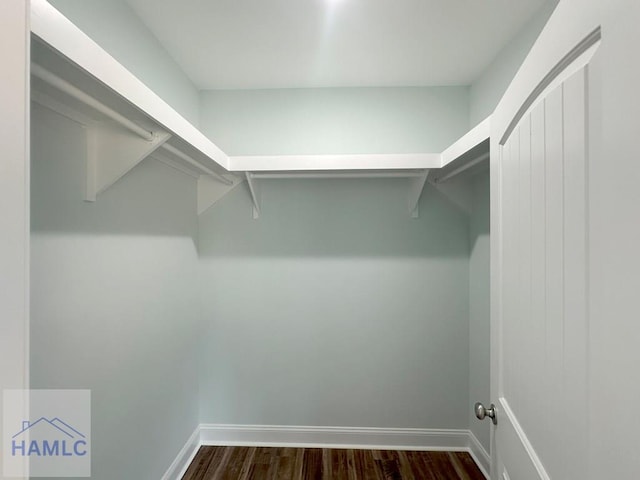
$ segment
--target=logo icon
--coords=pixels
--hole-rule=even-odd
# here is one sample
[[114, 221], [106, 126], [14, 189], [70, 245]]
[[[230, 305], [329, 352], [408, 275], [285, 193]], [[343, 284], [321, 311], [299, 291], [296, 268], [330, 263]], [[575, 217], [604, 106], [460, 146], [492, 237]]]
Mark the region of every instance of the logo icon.
[[3, 474], [7, 477], [90, 477], [91, 473], [91, 398], [89, 390], [5, 390], [3, 397], [3, 432], [2, 444]]
[[11, 455], [32, 456], [87, 456], [87, 445], [86, 436], [62, 420], [56, 417], [50, 420], [42, 416], [34, 422], [23, 421], [22, 429], [12, 437]]

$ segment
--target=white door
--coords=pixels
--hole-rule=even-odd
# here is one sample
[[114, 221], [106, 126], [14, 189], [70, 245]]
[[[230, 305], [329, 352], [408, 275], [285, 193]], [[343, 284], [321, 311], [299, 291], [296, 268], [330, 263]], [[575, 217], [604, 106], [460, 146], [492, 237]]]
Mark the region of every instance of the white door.
[[588, 236], [588, 163], [590, 144], [591, 63], [601, 44], [600, 29], [588, 32], [545, 71], [531, 67], [526, 75], [539, 77], [527, 94], [508, 99], [511, 104], [501, 107], [511, 114], [502, 116], [492, 134], [492, 395], [497, 423], [493, 431], [491, 476], [493, 480], [588, 479], [589, 447], [589, 411]]
[[640, 144], [640, 2], [636, 0], [560, 0], [559, 4], [492, 116], [491, 150], [492, 156], [491, 239], [492, 243], [491, 362], [491, 399], [496, 405], [497, 425], [492, 428], [492, 479], [528, 480], [549, 478], [560, 480], [639, 479], [640, 471], [637, 433], [640, 429], [638, 366], [640, 362], [640, 328], [638, 302], [640, 294]]
[[498, 469], [503, 478], [527, 480], [541, 478], [584, 479], [587, 462], [587, 418], [588, 338], [586, 309], [587, 293], [587, 229], [586, 206], [588, 192], [586, 183], [587, 137], [587, 105], [589, 68], [584, 66], [544, 94], [502, 141], [496, 152], [500, 200], [500, 249], [499, 298], [496, 313], [499, 356], [497, 360], [499, 424], [495, 431], [498, 449]]

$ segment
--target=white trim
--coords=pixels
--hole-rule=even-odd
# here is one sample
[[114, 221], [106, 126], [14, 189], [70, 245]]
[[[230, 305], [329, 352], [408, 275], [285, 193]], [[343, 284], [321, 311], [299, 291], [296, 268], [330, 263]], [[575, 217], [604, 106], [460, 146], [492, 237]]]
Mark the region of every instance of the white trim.
[[200, 432], [201, 426], [197, 426], [194, 431], [190, 436], [185, 444], [160, 480], [177, 480], [183, 477], [187, 469], [193, 460], [201, 444], [200, 439]]
[[201, 429], [201, 444], [206, 445], [281, 446], [327, 448], [397, 449], [465, 451], [468, 447], [468, 430], [438, 429], [338, 427], [304, 426], [256, 425], [230, 425], [202, 424]]
[[485, 477], [489, 479], [490, 457], [470, 430], [462, 429], [377, 428], [373, 427], [341, 427], [262, 425], [206, 424], [201, 424], [192, 435], [162, 478], [162, 480], [179, 480], [185, 473], [200, 446], [284, 446], [298, 448], [335, 448], [434, 451], [459, 451], [468, 452]]
[[512, 410], [506, 398], [500, 397], [499, 401], [502, 409], [502, 413], [508, 418], [508, 420], [523, 446], [529, 459], [530, 459], [538, 474], [540, 479], [545, 480], [549, 480], [551, 479], [538, 455]]
[[[0, 217], [2, 221], [2, 235], [0, 239], [0, 321], [2, 328], [0, 339], [0, 391], [6, 389], [28, 389], [30, 381], [29, 373], [30, 327], [30, 147], [30, 79], [28, 68], [30, 60], [29, 35], [29, 1], [24, 1], [2, 2], [2, 28], [0, 32], [0, 41], [3, 46], [0, 51], [3, 67], [11, 75], [3, 75], [0, 81], [0, 103], [3, 115], [0, 121], [0, 144], [3, 154], [0, 170]], [[20, 478], [29, 478], [28, 460], [24, 459]], [[28, 419], [29, 397], [27, 393], [21, 414]], [[3, 472], [3, 455], [0, 455], [0, 472]], [[0, 393], [0, 405], [4, 401]], [[0, 417], [0, 428], [4, 420]]]
[[471, 430], [469, 432], [469, 452], [473, 459], [476, 464], [487, 479], [490, 477], [491, 457]]
[[540, 82], [527, 98], [508, 126], [499, 143], [501, 145], [505, 145], [511, 134], [525, 117], [541, 102], [553, 91], [578, 72], [589, 64], [601, 44], [601, 29], [599, 27], [591, 33], [560, 61]]

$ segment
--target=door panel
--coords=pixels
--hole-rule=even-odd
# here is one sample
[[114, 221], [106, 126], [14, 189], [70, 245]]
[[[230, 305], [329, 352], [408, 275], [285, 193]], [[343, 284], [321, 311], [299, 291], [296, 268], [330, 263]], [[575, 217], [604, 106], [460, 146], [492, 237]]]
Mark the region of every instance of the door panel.
[[[547, 395], [543, 402], [545, 413], [541, 420], [544, 435], [539, 439], [532, 439], [541, 450], [542, 460], [554, 478], [560, 478], [561, 458], [556, 458], [552, 453], [561, 451], [562, 439], [556, 432], [562, 431], [561, 426], [562, 399], [559, 395], [562, 391], [562, 354], [563, 332], [562, 304], [563, 288], [563, 258], [564, 250], [563, 237], [563, 170], [562, 153], [563, 149], [562, 104], [562, 86], [553, 92], [544, 100], [545, 132], [544, 136], [545, 148], [545, 220], [543, 228], [545, 232], [545, 250], [539, 260], [545, 264], [545, 283], [540, 286], [545, 292], [545, 313], [544, 320], [547, 333], [544, 348], [545, 356], [541, 359], [543, 363], [543, 374], [547, 379], [546, 389]], [[547, 436], [546, 442], [541, 441]], [[556, 435], [549, 435], [552, 431]]]
[[[640, 382], [634, 381], [640, 361], [640, 323], [637, 318], [640, 283], [640, 221], [640, 164], [638, 160], [638, 134], [640, 130], [640, 59], [635, 48], [640, 42], [640, 3], [636, 0], [560, 0], [546, 25], [500, 101], [491, 119], [491, 399], [498, 407], [498, 425], [492, 429], [492, 480], [503, 479], [502, 463], [506, 466], [512, 480], [527, 480], [548, 476], [557, 480], [640, 479], [640, 457], [637, 453], [637, 433], [640, 428], [640, 417], [632, 413], [640, 401]], [[514, 319], [521, 307], [512, 298], [528, 299], [514, 285], [520, 245], [515, 248], [514, 221], [521, 218], [507, 202], [521, 201], [509, 178], [521, 175], [505, 163], [515, 157], [513, 145], [522, 146], [524, 117], [530, 116], [531, 161], [531, 310]], [[536, 458], [545, 471], [534, 471]], [[530, 370], [531, 351], [537, 367]], [[513, 404], [513, 416], [506, 413]]]
[[499, 149], [500, 207], [500, 297], [498, 317], [498, 371], [499, 423], [495, 432], [498, 451], [498, 477], [525, 480], [543, 478], [574, 479], [585, 478], [587, 459], [587, 341], [586, 282], [587, 223], [586, 216], [587, 104], [588, 66], [582, 66], [577, 71], [544, 92], [521, 118]]
[[[562, 461], [564, 466], [571, 466], [571, 477], [586, 478], [587, 466], [585, 458], [588, 447], [588, 341], [588, 314], [587, 309], [588, 289], [587, 266], [588, 230], [587, 207], [588, 198], [587, 177], [587, 127], [586, 102], [589, 71], [588, 65], [584, 71], [566, 81], [563, 89], [564, 125], [564, 177], [564, 291], [563, 374], [564, 396], [562, 417], [565, 421], [566, 431]], [[585, 119], [575, 122], [570, 119]]]

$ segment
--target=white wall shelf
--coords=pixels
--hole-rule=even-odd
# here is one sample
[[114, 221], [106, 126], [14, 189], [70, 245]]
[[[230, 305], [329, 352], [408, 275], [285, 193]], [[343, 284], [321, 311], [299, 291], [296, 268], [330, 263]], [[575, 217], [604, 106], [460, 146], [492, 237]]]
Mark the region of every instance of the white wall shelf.
[[303, 155], [230, 157], [230, 170], [245, 171], [253, 203], [253, 219], [259, 219], [262, 207], [261, 188], [262, 180], [281, 179], [390, 178], [408, 178], [408, 210], [412, 219], [419, 216], [418, 204], [427, 180], [434, 185], [467, 213], [471, 210], [470, 197], [454, 178], [488, 167], [489, 160], [490, 116], [475, 127], [440, 154], [388, 154], [366, 155]]
[[407, 179], [408, 212], [417, 218], [419, 201], [426, 182], [446, 184], [453, 176], [488, 159], [489, 118], [480, 124], [442, 153], [254, 156], [229, 156], [59, 12], [44, 0], [31, 0], [32, 61], [32, 101], [70, 118], [86, 127], [87, 137], [87, 179], [85, 200], [92, 201], [146, 158], [153, 158], [197, 179], [199, 215], [246, 179], [252, 197], [254, 218], [259, 218], [261, 210], [261, 183], [272, 178], [377, 178], [402, 177]]
[[233, 156], [229, 158], [229, 171], [250, 171], [254, 172], [267, 171], [332, 171], [355, 170], [390, 170], [439, 168], [442, 164], [440, 153], [423, 153], [421, 154], [386, 154], [304, 155]]
[[221, 173], [227, 170], [228, 158], [226, 154], [150, 89], [57, 10], [44, 0], [31, 0], [31, 31], [41, 44], [49, 46], [51, 50], [47, 58], [31, 57], [34, 61], [134, 122], [144, 127], [150, 122], [164, 129], [190, 146], [190, 156]]
[[31, 57], [32, 101], [72, 119], [86, 127], [87, 139], [87, 176], [85, 200], [92, 201], [147, 157], [159, 160], [195, 178], [205, 176], [227, 188], [238, 182], [227, 170], [228, 156], [205, 136], [48, 3], [43, 0], [32, 0], [31, 8], [32, 53]]
[[246, 172], [246, 176], [253, 202], [253, 219], [259, 219], [262, 207], [262, 200], [261, 196], [262, 182], [277, 179], [374, 179], [395, 178], [408, 179], [408, 209], [412, 218], [418, 218], [418, 203], [429, 174], [429, 169], [411, 169], [409, 170], [359, 170], [325, 171], [279, 171], [257, 172]]
[[467, 214], [471, 214], [473, 207], [473, 197], [468, 186], [468, 179], [474, 175], [489, 168], [490, 150], [490, 128], [491, 118], [489, 117], [472, 129], [442, 153], [442, 167], [431, 171], [427, 182], [447, 197], [450, 201]]

